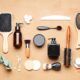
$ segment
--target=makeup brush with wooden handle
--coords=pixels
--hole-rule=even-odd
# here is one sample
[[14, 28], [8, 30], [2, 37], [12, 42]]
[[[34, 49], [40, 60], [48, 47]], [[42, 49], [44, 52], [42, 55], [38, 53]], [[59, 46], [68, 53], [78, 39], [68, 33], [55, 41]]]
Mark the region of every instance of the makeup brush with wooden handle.
[[70, 26], [68, 26], [67, 31], [66, 35], [67, 33], [66, 38], [66, 48], [64, 50], [64, 63], [65, 67], [70, 67], [71, 63], [71, 52], [70, 43], [71, 33]]
[[26, 57], [29, 58], [30, 56], [30, 41], [32, 40], [25, 40], [26, 49], [25, 52]]

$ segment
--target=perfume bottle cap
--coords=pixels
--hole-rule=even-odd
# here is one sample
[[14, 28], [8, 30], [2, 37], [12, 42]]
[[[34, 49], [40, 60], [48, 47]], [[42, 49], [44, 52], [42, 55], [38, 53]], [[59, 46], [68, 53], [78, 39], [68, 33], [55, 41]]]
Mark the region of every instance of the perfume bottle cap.
[[51, 44], [56, 44], [56, 38], [49, 38], [50, 41], [51, 39]]

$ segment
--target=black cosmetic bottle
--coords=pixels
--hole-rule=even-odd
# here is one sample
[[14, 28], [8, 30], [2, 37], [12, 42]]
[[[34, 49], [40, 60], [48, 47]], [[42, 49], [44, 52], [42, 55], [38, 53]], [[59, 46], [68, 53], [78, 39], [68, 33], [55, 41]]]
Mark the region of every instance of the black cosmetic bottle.
[[49, 44], [48, 45], [48, 55], [49, 59], [58, 59], [58, 58], [60, 55], [60, 45], [56, 43], [56, 38], [49, 38], [51, 39], [51, 43]]

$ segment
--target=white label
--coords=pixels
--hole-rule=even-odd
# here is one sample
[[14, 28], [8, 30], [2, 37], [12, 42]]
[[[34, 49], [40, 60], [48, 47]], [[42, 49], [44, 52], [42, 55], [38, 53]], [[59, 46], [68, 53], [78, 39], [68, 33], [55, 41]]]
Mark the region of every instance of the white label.
[[16, 33], [16, 43], [18, 46], [19, 42], [19, 33]]

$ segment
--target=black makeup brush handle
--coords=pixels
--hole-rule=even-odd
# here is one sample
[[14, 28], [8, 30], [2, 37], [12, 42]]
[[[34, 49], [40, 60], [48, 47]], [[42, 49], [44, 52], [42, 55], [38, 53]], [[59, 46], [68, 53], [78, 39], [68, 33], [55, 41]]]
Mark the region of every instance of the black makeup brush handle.
[[64, 53], [64, 63], [65, 67], [70, 67], [71, 63], [71, 49], [69, 48], [65, 48]]

